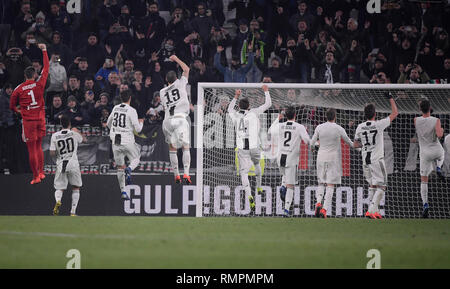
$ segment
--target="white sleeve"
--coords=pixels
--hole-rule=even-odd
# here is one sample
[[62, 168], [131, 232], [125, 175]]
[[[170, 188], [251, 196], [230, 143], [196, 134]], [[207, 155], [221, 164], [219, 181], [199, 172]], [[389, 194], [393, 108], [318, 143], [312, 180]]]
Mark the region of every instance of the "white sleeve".
[[271, 126], [268, 131], [268, 134], [271, 135], [276, 134], [278, 133], [279, 125], [279, 119], [278, 116]]
[[131, 114], [130, 116], [132, 125], [134, 129], [137, 133], [140, 133], [143, 127], [143, 123], [140, 123], [138, 119], [138, 116], [136, 110], [132, 109], [134, 110], [131, 110]]
[[388, 117], [385, 118], [377, 122], [377, 126], [378, 130], [384, 131], [391, 123], [390, 118]]
[[255, 112], [258, 114], [264, 113], [265, 111], [269, 109], [272, 105], [271, 99], [269, 91], [266, 91], [265, 94], [265, 103], [259, 107], [255, 109]]
[[308, 145], [310, 145], [311, 141], [309, 136], [304, 126], [302, 126], [304, 125], [300, 126], [300, 135], [302, 140]]
[[51, 151], [56, 151], [56, 147], [55, 142], [54, 133], [51, 138], [50, 144], [50, 148], [48, 149]]
[[315, 146], [316, 141], [317, 142], [319, 131], [319, 127], [316, 127], [314, 134], [310, 142], [310, 146]]
[[107, 122], [107, 126], [110, 130], [111, 128], [112, 123], [113, 117], [114, 108], [109, 115], [108, 118]]
[[184, 87], [188, 84], [188, 78], [187, 80], [186, 76], [182, 75], [179, 80], [181, 86]]
[[237, 99], [233, 97], [233, 98], [229, 104], [228, 109], [228, 113], [232, 114], [232, 113], [236, 111], [234, 108], [236, 104]]
[[346, 143], [352, 147], [353, 147], [353, 143], [349, 137], [348, 136], [345, 130], [345, 129], [340, 126], [339, 125], [339, 129], [341, 136], [341, 137]]
[[360, 129], [359, 126], [358, 126], [355, 133], [354, 140], [355, 141], [361, 141], [360, 133]]

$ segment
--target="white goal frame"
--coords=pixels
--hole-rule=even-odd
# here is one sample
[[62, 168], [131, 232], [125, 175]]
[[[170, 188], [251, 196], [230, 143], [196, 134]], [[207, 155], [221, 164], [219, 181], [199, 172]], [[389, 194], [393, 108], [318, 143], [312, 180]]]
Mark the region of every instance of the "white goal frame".
[[198, 93], [195, 130], [196, 150], [197, 154], [196, 161], [196, 217], [203, 217], [203, 136], [204, 114], [204, 101], [205, 89], [212, 88], [233, 88], [237, 89], [248, 88], [261, 88], [262, 84], [266, 84], [269, 88], [282, 88], [286, 89], [290, 88], [297, 89], [363, 89], [369, 90], [374, 89], [378, 90], [383, 89], [399, 89], [403, 90], [426, 89], [434, 89], [438, 90], [443, 89], [450, 89], [450, 84], [341, 84], [305, 83], [299, 84], [299, 83], [244, 83], [200, 82], [198, 85]]

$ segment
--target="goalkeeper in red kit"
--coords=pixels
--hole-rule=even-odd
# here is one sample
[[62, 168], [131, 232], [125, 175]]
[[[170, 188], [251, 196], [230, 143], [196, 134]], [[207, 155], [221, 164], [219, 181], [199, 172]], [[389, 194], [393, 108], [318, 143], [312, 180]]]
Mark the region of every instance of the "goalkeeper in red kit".
[[46, 133], [44, 95], [44, 91], [49, 69], [49, 61], [45, 44], [39, 44], [38, 47], [42, 50], [43, 56], [43, 70], [38, 80], [37, 73], [33, 67], [27, 67], [24, 71], [25, 77], [25, 81], [14, 89], [10, 99], [10, 109], [22, 116], [23, 126], [23, 138], [27, 145], [30, 165], [33, 175], [32, 184], [40, 183], [45, 177], [44, 170], [44, 154], [42, 148], [42, 140]]

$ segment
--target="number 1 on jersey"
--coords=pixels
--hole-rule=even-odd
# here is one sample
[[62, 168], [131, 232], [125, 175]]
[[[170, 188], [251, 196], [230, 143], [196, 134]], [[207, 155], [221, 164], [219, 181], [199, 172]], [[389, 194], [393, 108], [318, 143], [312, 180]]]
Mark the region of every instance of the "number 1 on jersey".
[[36, 102], [33, 90], [30, 90], [28, 93], [28, 95], [30, 95], [32, 102], [31, 101], [30, 106], [37, 105], [38, 103]]

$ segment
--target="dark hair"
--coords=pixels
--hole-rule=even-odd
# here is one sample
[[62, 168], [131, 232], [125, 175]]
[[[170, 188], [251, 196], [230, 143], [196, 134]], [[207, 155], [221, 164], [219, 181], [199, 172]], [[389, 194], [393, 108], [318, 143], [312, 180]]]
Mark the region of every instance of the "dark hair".
[[333, 121], [335, 119], [336, 115], [336, 109], [332, 108], [329, 108], [326, 112], [326, 117], [328, 121]]
[[84, 80], [86, 81], [87, 80], [91, 80], [95, 82], [95, 80], [94, 76], [90, 75], [87, 75]]
[[177, 80], [177, 76], [175, 72], [176, 71], [169, 71], [166, 75], [166, 79], [168, 83], [172, 84], [173, 83]]
[[430, 112], [431, 104], [430, 106], [430, 101], [427, 99], [421, 99], [419, 104], [420, 108], [421, 112], [425, 114], [429, 112]]
[[244, 110], [248, 109], [250, 105], [249, 102], [248, 98], [244, 98], [240, 100], [239, 103], [239, 108]]
[[66, 114], [62, 114], [60, 120], [60, 122], [63, 128], [67, 128], [69, 127], [71, 123], [70, 119]]
[[286, 118], [289, 120], [294, 119], [296, 112], [294, 107], [293, 106], [289, 106], [285, 111]]
[[24, 71], [24, 74], [26, 79], [33, 79], [36, 72], [34, 68], [31, 66], [27, 67]]
[[129, 90], [125, 90], [120, 93], [120, 97], [123, 103], [124, 102], [128, 102], [130, 100], [131, 96], [131, 94]]
[[365, 118], [368, 120], [372, 119], [375, 115], [376, 109], [375, 110], [375, 105], [372, 103], [370, 103], [365, 106], [364, 111]]
[[75, 74], [71, 74], [73, 75], [70, 75], [69, 79], [72, 78], [77, 78], [75, 79], [80, 80], [78, 76]]

